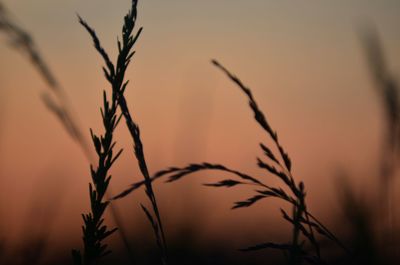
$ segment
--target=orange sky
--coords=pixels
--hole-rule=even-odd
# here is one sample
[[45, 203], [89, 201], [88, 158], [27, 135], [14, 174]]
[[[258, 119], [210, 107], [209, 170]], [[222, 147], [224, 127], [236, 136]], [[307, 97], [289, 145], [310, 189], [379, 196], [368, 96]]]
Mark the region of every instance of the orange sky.
[[[245, 98], [229, 80], [209, 63], [211, 58], [217, 58], [251, 87], [258, 101], [292, 158], [297, 179], [305, 181], [311, 206], [321, 216], [327, 216], [326, 205], [336, 206], [333, 187], [336, 168], [346, 168], [364, 183], [367, 173], [376, 170], [374, 162], [378, 158], [382, 127], [380, 103], [375, 94], [357, 32], [366, 23], [373, 22], [379, 31], [392, 72], [397, 76], [400, 72], [399, 1], [307, 1], [223, 0], [215, 1], [141, 0], [139, 6], [139, 24], [145, 28], [136, 48], [137, 52], [127, 74], [132, 83], [127, 90], [127, 99], [140, 126], [150, 170], [154, 172], [167, 166], [206, 161], [223, 163], [250, 173], [258, 173], [255, 157], [261, 155], [257, 144], [267, 138], [253, 120]], [[79, 240], [80, 213], [88, 208], [87, 184], [89, 180], [88, 164], [80, 149], [73, 143], [55, 118], [46, 110], [40, 99], [40, 93], [48, 88], [29, 63], [8, 45], [5, 38], [0, 36], [0, 92], [1, 114], [0, 141], [1, 211], [3, 226], [11, 226], [11, 237], [18, 237], [27, 212], [38, 196], [41, 207], [46, 207], [47, 198], [58, 200], [61, 206], [54, 231], [69, 230], [75, 241]], [[101, 71], [101, 62], [86, 33], [77, 22], [76, 11], [95, 28], [105, 47], [115, 57], [115, 42], [129, 1], [79, 0], [67, 1], [41, 0], [34, 1], [6, 0], [5, 4], [21, 24], [32, 33], [44, 57], [67, 92], [87, 136], [90, 128], [101, 130], [99, 107], [101, 103], [101, 89], [108, 88]], [[244, 221], [243, 235], [251, 233], [255, 221], [246, 221], [245, 216], [266, 215], [273, 210], [272, 224], [280, 218], [275, 203], [264, 203], [252, 209], [232, 213], [228, 210], [234, 200], [246, 198], [246, 191], [199, 189], [201, 183], [215, 179], [204, 174], [173, 185], [157, 185], [162, 212], [171, 231], [184, 222], [186, 216], [200, 215], [206, 231], [227, 231]], [[140, 177], [131, 150], [131, 141], [122, 123], [117, 134], [119, 146], [125, 149], [124, 156], [114, 167], [112, 189], [117, 192]], [[125, 216], [132, 222], [142, 223], [144, 218], [137, 203], [145, 200], [141, 191], [120, 203]], [[188, 215], [188, 206], [194, 213]]]

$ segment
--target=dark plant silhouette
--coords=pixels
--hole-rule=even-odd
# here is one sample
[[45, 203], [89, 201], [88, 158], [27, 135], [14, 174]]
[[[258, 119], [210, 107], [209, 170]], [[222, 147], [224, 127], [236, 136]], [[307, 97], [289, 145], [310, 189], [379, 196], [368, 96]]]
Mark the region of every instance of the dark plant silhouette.
[[[233, 209], [248, 207], [265, 198], [274, 197], [289, 203], [292, 207], [292, 213], [288, 214], [284, 209], [281, 209], [283, 218], [292, 225], [292, 238], [290, 243], [278, 243], [268, 242], [242, 249], [244, 251], [250, 251], [268, 248], [273, 249], [278, 249], [284, 252], [289, 264], [299, 264], [305, 261], [312, 263], [318, 263], [322, 262], [321, 258], [320, 247], [314, 233], [317, 233], [331, 240], [346, 249], [333, 233], [331, 232], [308, 211], [305, 198], [306, 194], [303, 182], [296, 183], [291, 171], [292, 163], [290, 157], [280, 143], [276, 132], [272, 129], [264, 115], [258, 106], [252, 94], [251, 90], [244, 85], [240, 80], [215, 60], [211, 62], [226, 74], [245, 94], [249, 101], [249, 105], [253, 112], [256, 121], [273, 141], [278, 152], [278, 156], [267, 146], [261, 143], [260, 146], [265, 156], [269, 161], [267, 162], [257, 157], [257, 163], [260, 168], [265, 170], [271, 175], [280, 179], [283, 183], [285, 188], [269, 186], [259, 179], [220, 164], [208, 163], [194, 164], [184, 167], [172, 167], [168, 169], [157, 172], [151, 179], [153, 181], [164, 176], [168, 176], [167, 182], [173, 182], [187, 175], [204, 170], [217, 170], [226, 172], [234, 175], [240, 179], [226, 179], [216, 183], [206, 184], [206, 186], [230, 188], [239, 185], [247, 185], [256, 186], [255, 195], [245, 200], [235, 202]], [[145, 184], [143, 181], [131, 185], [128, 189], [116, 196], [114, 199], [118, 199], [123, 197]], [[305, 250], [303, 237], [313, 246], [314, 250], [311, 254]], [[290, 190], [289, 194], [286, 190]]]
[[82, 256], [79, 251], [74, 250], [73, 255], [75, 264], [95, 264], [99, 258], [106, 255], [110, 252], [107, 248], [107, 245], [103, 244], [103, 240], [113, 233], [116, 229], [109, 230], [104, 223], [103, 215], [109, 203], [104, 197], [111, 179], [109, 171], [114, 162], [117, 160], [122, 151], [118, 151], [115, 156], [113, 152], [115, 144], [113, 137], [113, 133], [117, 126], [121, 116], [118, 117], [116, 113], [117, 109], [117, 95], [113, 91], [110, 103], [105, 90], [103, 93], [104, 100], [101, 112], [105, 131], [103, 135], [98, 136], [91, 131], [92, 138], [98, 158], [98, 163], [97, 168], [91, 167], [91, 174], [93, 182], [89, 184], [89, 194], [90, 198], [91, 212], [83, 215], [84, 224], [82, 228], [83, 232], [84, 252]]
[[125, 120], [133, 141], [134, 147], [134, 153], [143, 176], [146, 189], [146, 194], [150, 201], [153, 212], [152, 214], [145, 206], [141, 205], [143, 210], [151, 224], [155, 234], [158, 247], [160, 247], [162, 263], [166, 264], [167, 257], [165, 236], [158, 207], [150, 176], [144, 154], [143, 145], [140, 136], [140, 130], [137, 124], [133, 119], [127, 104], [124, 93], [129, 81], [124, 80], [126, 70], [134, 54], [132, 48], [140, 35], [142, 28], [139, 29], [137, 33], [133, 35], [137, 14], [137, 0], [132, 0], [132, 8], [129, 13], [125, 16], [122, 31], [122, 42], [118, 39], [118, 50], [119, 52], [115, 67], [111, 61], [107, 53], [102, 47], [98, 38], [94, 30], [81, 18], [79, 18], [80, 22], [88, 32], [92, 38], [95, 48], [104, 60], [106, 66], [102, 68], [106, 78], [112, 86], [112, 89]]
[[[82, 130], [73, 114], [74, 112], [68, 99], [66, 92], [57, 80], [55, 76], [43, 58], [31, 34], [16, 23], [11, 14], [6, 8], [4, 4], [0, 1], [0, 29], [8, 38], [13, 48], [17, 49], [30, 60], [33, 66], [48, 85], [49, 91], [43, 92], [42, 95], [42, 100], [49, 111], [52, 112], [61, 123], [68, 134], [80, 146], [88, 161], [93, 162], [93, 154], [82, 131]], [[111, 214], [113, 219], [119, 228], [119, 234], [129, 255], [131, 255], [131, 251], [118, 209], [114, 206], [110, 205]], [[107, 199], [110, 197], [106, 194]]]

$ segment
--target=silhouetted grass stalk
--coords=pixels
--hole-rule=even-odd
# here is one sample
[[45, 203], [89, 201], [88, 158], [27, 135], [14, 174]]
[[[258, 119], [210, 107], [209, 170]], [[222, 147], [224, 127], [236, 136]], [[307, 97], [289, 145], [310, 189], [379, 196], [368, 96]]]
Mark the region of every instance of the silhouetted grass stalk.
[[[16, 23], [2, 2], [0, 2], [0, 31], [3, 31], [9, 38], [13, 47], [19, 49], [23, 55], [27, 56], [36, 70], [48, 85], [49, 91], [43, 92], [42, 99], [45, 105], [50, 112], [52, 112], [61, 123], [68, 134], [81, 148], [85, 156], [90, 163], [94, 163], [94, 157], [84, 136], [83, 135], [82, 130], [73, 114], [74, 112], [68, 99], [66, 92], [56, 79], [54, 74], [48, 66], [40, 53], [38, 48], [31, 34]], [[116, 207], [111, 204], [110, 206], [111, 216], [119, 228], [119, 233], [126, 249], [130, 253], [130, 247], [122, 223], [119, 213]], [[109, 197], [106, 193], [106, 199], [109, 200]]]
[[[287, 214], [282, 210], [284, 218], [293, 225], [292, 241], [291, 246], [289, 249], [289, 264], [300, 264], [302, 261], [302, 246], [299, 241], [301, 229], [304, 234], [314, 246], [318, 258], [320, 258], [320, 253], [318, 244], [315, 239], [312, 226], [308, 224], [308, 232], [302, 223], [302, 219], [309, 222], [306, 210], [304, 184], [301, 182], [297, 185], [291, 173], [291, 169], [292, 163], [287, 153], [279, 142], [277, 133], [271, 128], [264, 115], [259, 108], [252, 94], [251, 90], [244, 85], [239, 79], [228, 71], [228, 70], [215, 60], [211, 62], [221, 70], [245, 93], [249, 100], [249, 106], [253, 111], [255, 119], [258, 123], [267, 133], [272, 139], [278, 151], [283, 163], [278, 160], [271, 150], [267, 146], [260, 144], [261, 148], [269, 159], [274, 163], [280, 167], [281, 171], [278, 171], [273, 165], [264, 162], [258, 157], [258, 166], [266, 170], [281, 179], [291, 190], [294, 196], [290, 199], [294, 201], [293, 208], [292, 218], [289, 218]], [[273, 188], [266, 191], [273, 191]], [[284, 199], [287, 195], [283, 195]]]
[[79, 18], [80, 22], [86, 29], [91, 36], [96, 49], [102, 57], [106, 65], [103, 69], [106, 78], [112, 86], [114, 92], [117, 96], [118, 104], [125, 119], [129, 131], [133, 140], [134, 146], [134, 153], [138, 163], [139, 167], [144, 178], [144, 184], [146, 188], [146, 193], [151, 203], [155, 218], [147, 208], [142, 205], [142, 208], [152, 225], [161, 254], [162, 263], [166, 265], [167, 256], [165, 236], [159, 211], [155, 194], [152, 185], [150, 176], [144, 154], [143, 145], [140, 136], [140, 129], [133, 119], [126, 102], [124, 93], [129, 81], [124, 81], [125, 73], [128, 66], [134, 54], [132, 49], [142, 30], [141, 27], [134, 36], [133, 34], [137, 15], [137, 0], [132, 0], [132, 8], [129, 13], [125, 16], [122, 31], [122, 42], [118, 39], [118, 49], [119, 53], [117, 59], [116, 66], [112, 63], [106, 51], [102, 48], [99, 40], [94, 30], [83, 20]]
[[109, 230], [104, 223], [103, 215], [109, 203], [109, 202], [103, 199], [111, 179], [109, 172], [110, 168], [122, 152], [121, 149], [114, 157], [113, 150], [115, 144], [113, 137], [113, 133], [120, 119], [116, 115], [117, 107], [117, 94], [113, 92], [110, 104], [105, 91], [103, 93], [103, 107], [101, 111], [105, 131], [104, 135], [97, 136], [91, 131], [92, 138], [98, 158], [98, 165], [96, 169], [91, 166], [92, 183], [89, 184], [89, 191], [91, 208], [91, 212], [83, 215], [84, 224], [83, 229], [83, 233], [84, 251], [83, 256], [77, 251], [73, 251], [73, 255], [75, 264], [95, 264], [101, 257], [106, 255], [110, 252], [107, 248], [107, 245], [103, 244], [103, 240], [113, 233], [116, 229]]

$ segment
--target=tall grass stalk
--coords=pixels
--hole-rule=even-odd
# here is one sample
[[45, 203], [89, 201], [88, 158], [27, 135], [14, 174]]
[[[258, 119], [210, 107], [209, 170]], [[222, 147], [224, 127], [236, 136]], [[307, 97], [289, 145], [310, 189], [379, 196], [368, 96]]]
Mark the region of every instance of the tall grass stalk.
[[130, 112], [125, 98], [124, 93], [129, 81], [124, 80], [126, 71], [135, 52], [131, 50], [140, 35], [142, 28], [139, 29], [135, 35], [133, 33], [137, 16], [137, 0], [132, 0], [132, 7], [128, 14], [124, 17], [124, 24], [122, 30], [122, 42], [118, 39], [118, 56], [115, 67], [111, 61], [107, 53], [102, 47], [98, 38], [94, 30], [81, 18], [79, 18], [80, 22], [88, 32], [92, 38], [95, 48], [104, 60], [106, 66], [102, 68], [106, 78], [112, 86], [113, 92], [117, 97], [118, 104], [125, 119], [129, 131], [133, 140], [134, 150], [135, 156], [144, 179], [144, 184], [146, 188], [146, 194], [150, 201], [153, 213], [152, 213], [142, 204], [142, 208], [149, 220], [155, 233], [156, 239], [161, 252], [162, 263], [166, 264], [167, 260], [167, 256], [165, 235], [155, 194], [153, 188], [144, 153], [143, 144], [140, 137], [140, 131], [139, 127], [133, 118]]
[[89, 192], [91, 212], [83, 215], [84, 224], [82, 228], [83, 232], [84, 251], [82, 255], [78, 250], [73, 250], [73, 256], [75, 264], [83, 265], [96, 264], [100, 258], [110, 253], [107, 247], [103, 242], [109, 235], [116, 231], [116, 228], [110, 230], [104, 223], [103, 215], [109, 203], [104, 197], [110, 182], [111, 178], [109, 171], [111, 167], [121, 154], [122, 150], [118, 151], [114, 156], [114, 151], [115, 143], [113, 138], [113, 134], [120, 120], [121, 116], [117, 117], [117, 95], [113, 90], [111, 100], [108, 99], [106, 91], [103, 91], [103, 106], [101, 112], [104, 128], [104, 135], [96, 135], [91, 129], [91, 134], [93, 142], [98, 158], [98, 163], [97, 168], [91, 167], [92, 183], [89, 184]]
[[[71, 104], [68, 99], [66, 91], [56, 78], [53, 72], [46, 62], [41, 54], [37, 45], [32, 35], [25, 29], [18, 24], [13, 17], [4, 4], [0, 0], [0, 31], [4, 33], [8, 38], [13, 48], [18, 50], [29, 59], [33, 66], [38, 72], [48, 86], [48, 91], [42, 93], [42, 98], [43, 102], [49, 111], [55, 115], [57, 119], [63, 126], [65, 130], [74, 141], [78, 143], [86, 158], [90, 163], [94, 163], [94, 158], [93, 153], [83, 133]], [[119, 228], [119, 234], [126, 249], [130, 256], [132, 252], [126, 235], [118, 209], [111, 203], [110, 208], [111, 215], [116, 224]], [[111, 196], [109, 190], [106, 196], [107, 201]]]

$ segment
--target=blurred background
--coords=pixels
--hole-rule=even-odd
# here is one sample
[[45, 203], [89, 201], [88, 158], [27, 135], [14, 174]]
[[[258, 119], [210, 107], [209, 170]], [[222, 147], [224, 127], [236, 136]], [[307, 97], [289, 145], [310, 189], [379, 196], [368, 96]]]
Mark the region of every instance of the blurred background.
[[[361, 35], [367, 26], [377, 30], [388, 68], [395, 78], [400, 74], [400, 2], [396, 0], [299, 1], [173, 0], [141, 0], [139, 4], [137, 25], [145, 28], [136, 46], [136, 53], [127, 75], [131, 82], [126, 92], [128, 103], [140, 126], [149, 168], [152, 173], [170, 166], [183, 166], [192, 162], [214, 162], [223, 164], [262, 178], [272, 185], [279, 185], [278, 181], [257, 168], [256, 157], [262, 154], [258, 146], [259, 142], [271, 143], [256, 123], [243, 95], [230, 81], [210, 64], [210, 59], [215, 58], [240, 77], [252, 90], [258, 102], [292, 159], [295, 178], [305, 182], [309, 209], [339, 235], [344, 234], [341, 219], [344, 213], [341, 202], [343, 187], [339, 180], [344, 174], [355, 195], [368, 199], [376, 195], [381, 173], [382, 149], [385, 142], [387, 123], [384, 103], [380, 98]], [[56, 118], [44, 105], [41, 96], [47, 85], [26, 57], [17, 51], [8, 37], [0, 33], [0, 239], [6, 252], [14, 252], [25, 247], [27, 241], [45, 237], [47, 254], [42, 262], [47, 262], [57, 256], [69, 258], [71, 248], [81, 247], [81, 214], [89, 209], [88, 186], [90, 179], [89, 162], [80, 148], [69, 136]], [[77, 21], [77, 12], [93, 26], [107, 51], [114, 59], [117, 53], [116, 40], [121, 31], [122, 18], [129, 8], [129, 1], [79, 0], [62, 1], [40, 0], [33, 1], [3, 0], [3, 4], [11, 18], [32, 35], [43, 57], [67, 94], [85, 137], [89, 140], [89, 127], [98, 132], [102, 131], [100, 109], [103, 89], [110, 89], [101, 70], [102, 63], [87, 34]], [[211, 244], [229, 252], [256, 243], [284, 238], [290, 234], [289, 225], [281, 220], [279, 208], [283, 206], [279, 201], [267, 200], [247, 209], [231, 210], [232, 202], [247, 198], [253, 191], [245, 189], [222, 190], [204, 187], [199, 184], [221, 179], [222, 173], [203, 172], [172, 184], [154, 183], [168, 240], [183, 240], [197, 246]], [[116, 203], [133, 246], [154, 248], [152, 231], [138, 203], [147, 203], [143, 190], [139, 190]], [[133, 155], [131, 140], [124, 123], [117, 130], [117, 146], [124, 148], [124, 153], [112, 170], [111, 190], [115, 194], [142, 178]], [[392, 178], [392, 201], [399, 200], [399, 178]], [[122, 243], [115, 234], [110, 240], [111, 249], [119, 249]], [[391, 218], [394, 225], [400, 216], [394, 211]]]

